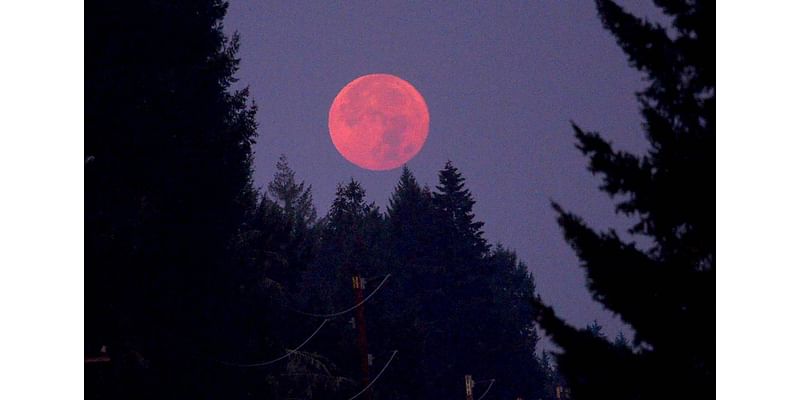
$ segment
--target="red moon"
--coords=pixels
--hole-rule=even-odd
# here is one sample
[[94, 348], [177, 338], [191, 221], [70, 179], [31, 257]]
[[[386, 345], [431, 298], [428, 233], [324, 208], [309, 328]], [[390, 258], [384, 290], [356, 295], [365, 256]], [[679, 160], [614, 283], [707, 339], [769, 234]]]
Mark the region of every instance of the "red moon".
[[336, 149], [345, 159], [362, 168], [377, 171], [388, 170], [398, 168], [414, 157], [422, 148], [428, 136], [429, 124], [429, 116], [428, 109], [423, 97], [411, 84], [400, 78], [387, 74], [372, 74], [359, 77], [346, 85], [334, 99], [330, 109], [328, 121], [330, 136]]

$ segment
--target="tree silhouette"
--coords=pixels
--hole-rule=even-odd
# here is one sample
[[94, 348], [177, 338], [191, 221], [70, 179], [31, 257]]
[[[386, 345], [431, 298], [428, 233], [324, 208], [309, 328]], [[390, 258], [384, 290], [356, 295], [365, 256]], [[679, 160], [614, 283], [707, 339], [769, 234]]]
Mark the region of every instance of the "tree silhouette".
[[[285, 256], [283, 270], [272, 272], [273, 279], [283, 276], [283, 281], [293, 292], [303, 270], [312, 262], [318, 243], [316, 210], [313, 204], [313, 197], [310, 186], [306, 186], [305, 182], [296, 182], [295, 173], [290, 167], [286, 155], [281, 155], [276, 165], [276, 172], [272, 180], [267, 187], [267, 192], [263, 194], [259, 206], [262, 211], [264, 221], [280, 225], [279, 237], [283, 239], [283, 243], [280, 247], [278, 252], [269, 252], [274, 256], [279, 254]], [[254, 246], [263, 250], [267, 250], [263, 243]]]
[[[612, 345], [596, 324], [584, 330], [568, 326], [536, 297], [534, 279], [512, 249], [489, 245], [473, 208], [476, 203], [459, 169], [447, 161], [433, 191], [420, 185], [408, 168], [404, 168], [385, 213], [368, 200], [364, 188], [354, 180], [339, 185], [332, 206], [323, 218], [317, 219], [311, 188], [297, 178], [284, 155], [278, 161], [276, 174], [262, 194], [252, 183], [252, 145], [256, 136], [255, 111], [246, 89], [234, 90], [238, 40], [223, 33], [224, 1], [150, 0], [92, 1], [87, 5], [85, 217], [86, 352], [108, 349], [108, 369], [87, 368], [87, 398], [347, 398], [359, 390], [360, 371], [355, 349], [355, 332], [346, 312], [323, 323], [311, 314], [346, 310], [355, 303], [350, 278], [354, 273], [368, 279], [367, 292], [388, 273], [393, 277], [366, 306], [369, 348], [379, 364], [396, 349], [401, 352], [374, 390], [375, 397], [396, 399], [449, 398], [463, 390], [463, 375], [472, 374], [478, 381], [498, 380], [491, 394], [499, 398], [550, 398], [565, 377], [576, 397], [619, 398], [707, 397], [713, 393], [714, 216], [713, 189], [714, 111], [713, 4], [656, 1], [674, 21], [671, 32], [630, 15], [610, 1], [597, 1], [601, 18], [629, 56], [632, 64], [649, 75], [651, 83], [639, 96], [651, 150], [643, 157], [617, 151], [597, 134], [575, 127], [580, 150], [590, 158], [590, 170], [604, 177], [602, 189], [619, 200], [617, 210], [637, 220], [630, 233], [647, 237], [652, 247], [645, 250], [611, 232], [597, 233], [555, 204], [565, 236], [578, 253], [596, 299], [625, 320], [636, 332], [631, 342], [619, 336]], [[553, 368], [549, 356], [535, 357], [538, 337], [535, 319], [564, 351]], [[306, 346], [264, 369], [246, 367], [282, 357], [311, 332], [316, 332]]]
[[437, 191], [433, 193], [434, 206], [437, 212], [438, 221], [441, 225], [441, 237], [448, 256], [453, 257], [478, 258], [484, 256], [489, 249], [481, 229], [484, 222], [476, 221], [473, 209], [475, 202], [469, 190], [465, 188], [464, 179], [457, 168], [453, 166], [452, 162], [448, 161], [439, 173], [439, 183], [436, 187]]
[[[437, 191], [443, 204], [464, 204], [448, 215], [437, 208], [432, 193], [419, 185], [410, 170], [404, 168], [384, 215], [367, 199], [363, 187], [355, 180], [339, 186], [331, 208], [320, 224], [320, 251], [301, 286], [308, 293], [306, 307], [329, 312], [353, 303], [350, 277], [354, 268], [368, 278], [367, 291], [373, 290], [378, 279], [391, 272], [391, 278], [366, 305], [369, 350], [378, 360], [395, 350], [400, 354], [375, 388], [375, 396], [400, 399], [443, 398], [462, 391], [464, 374], [472, 374], [486, 381], [494, 377], [503, 383], [495, 386], [492, 393], [502, 397], [546, 398], [546, 372], [534, 354], [538, 338], [528, 300], [535, 292], [532, 276], [513, 252], [500, 245], [479, 255], [472, 244], [484, 242], [481, 233], [475, 228], [471, 241], [463, 242], [465, 227], [480, 227], [472, 211], [473, 200], [460, 173], [450, 162], [442, 172], [445, 177], [457, 177], [456, 189]], [[356, 357], [355, 329], [346, 317], [330, 322], [308, 346], [308, 350], [325, 356], [331, 365], [329, 377], [340, 375], [357, 382], [360, 375]], [[314, 391], [315, 395], [336, 396], [353, 387], [346, 384], [338, 391]], [[451, 223], [442, 222], [445, 215], [452, 216]], [[454, 221], [468, 221], [460, 226]]]
[[249, 104], [247, 90], [231, 90], [237, 65], [238, 37], [226, 38], [220, 25], [227, 7], [223, 1], [90, 1], [87, 5], [85, 153], [93, 161], [85, 165], [86, 275], [86, 351], [107, 346], [112, 366], [110, 393], [102, 393], [89, 384], [88, 397], [137, 398], [189, 398], [212, 397], [238, 398], [259, 387], [242, 384], [250, 375], [225, 373], [208, 360], [212, 357], [237, 352], [265, 336], [267, 327], [260, 323], [246, 329], [248, 319], [266, 306], [240, 307], [243, 303], [257, 305], [241, 291], [260, 266], [237, 262], [241, 232], [256, 204], [257, 196], [251, 181], [251, 146], [256, 136], [255, 107]]
[[627, 54], [631, 65], [647, 74], [650, 85], [637, 95], [650, 148], [646, 155], [638, 156], [616, 149], [596, 133], [585, 131], [573, 124], [579, 148], [589, 159], [589, 171], [603, 176], [602, 190], [618, 200], [616, 211], [636, 219], [629, 233], [649, 238], [653, 246], [644, 249], [619, 237], [615, 231], [595, 232], [579, 218], [554, 204], [565, 238], [577, 253], [587, 274], [588, 286], [594, 298], [635, 329], [634, 349], [615, 347], [603, 338], [569, 326], [539, 300], [535, 301], [537, 321], [563, 350], [558, 356], [559, 369], [568, 380], [575, 398], [711, 398], [714, 394], [714, 345], [715, 215], [714, 174], [715, 118], [714, 3], [709, 1], [655, 1], [672, 20], [673, 32], [629, 14], [612, 1], [598, 0], [597, 5], [601, 20]]
[[289, 166], [286, 155], [281, 155], [276, 166], [277, 170], [272, 181], [268, 185], [268, 192], [272, 200], [280, 206], [284, 211], [288, 215], [292, 218], [299, 227], [306, 228], [310, 228], [316, 221], [317, 214], [313, 204], [313, 196], [311, 190], [311, 186], [306, 187], [305, 182], [297, 183], [295, 179], [295, 173]]
[[432, 246], [434, 235], [430, 228], [431, 221], [434, 219], [433, 198], [429, 190], [420, 186], [414, 176], [408, 168], [404, 165], [400, 179], [389, 201], [386, 213], [389, 227], [392, 233], [393, 241], [398, 247], [396, 251], [403, 256], [405, 263], [417, 263], [429, 260], [433, 251]]
[[[424, 251], [402, 251], [413, 247], [409, 245], [397, 246], [401, 271], [413, 274], [413, 284], [407, 285], [406, 302], [416, 311], [414, 336], [422, 346], [417, 350], [418, 358], [414, 361], [422, 398], [444, 398], [462, 390], [464, 374], [471, 374], [484, 379], [497, 378], [504, 382], [495, 389], [498, 397], [539, 396], [544, 392], [543, 373], [534, 354], [538, 337], [533, 327], [530, 305], [527, 299], [534, 295], [534, 284], [526, 266], [518, 261], [515, 253], [500, 246], [490, 249], [483, 237], [482, 222], [478, 221], [473, 211], [475, 202], [463, 176], [450, 161], [439, 173], [439, 182], [431, 196], [417, 185], [409, 171], [404, 171], [393, 196], [389, 219], [392, 226], [412, 226], [394, 240], [412, 240], [423, 245]], [[417, 198], [417, 206], [408, 204], [412, 198]], [[403, 209], [416, 211], [404, 214]]]

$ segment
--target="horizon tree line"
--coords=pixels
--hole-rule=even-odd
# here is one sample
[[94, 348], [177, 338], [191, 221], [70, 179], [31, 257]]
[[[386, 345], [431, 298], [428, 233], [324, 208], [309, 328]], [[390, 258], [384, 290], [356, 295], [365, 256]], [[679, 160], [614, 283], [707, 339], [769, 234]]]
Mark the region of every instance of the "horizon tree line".
[[[318, 219], [309, 186], [297, 181], [285, 157], [264, 193], [253, 185], [252, 146], [257, 137], [256, 110], [247, 89], [234, 90], [239, 37], [225, 35], [221, 25], [228, 4], [220, 0], [163, 2], [155, 0], [105, 2], [92, 0], [86, 6], [85, 197], [85, 354], [103, 353], [105, 362], [85, 364], [88, 398], [349, 398], [362, 388], [355, 330], [347, 315], [321, 319], [307, 314], [330, 315], [353, 305], [352, 275], [367, 277], [368, 289], [382, 278], [386, 283], [366, 305], [368, 345], [376, 366], [396, 356], [373, 389], [374, 398], [410, 399], [455, 397], [464, 392], [464, 375], [471, 374], [480, 385], [493, 378], [492, 397], [554, 398], [556, 386], [565, 385], [574, 399], [698, 398], [714, 395], [714, 149], [715, 143], [714, 4], [707, 1], [654, 1], [672, 20], [671, 31], [630, 14], [609, 0], [596, 0], [602, 24], [614, 35], [633, 66], [648, 75], [648, 86], [638, 94], [650, 149], [642, 156], [619, 151], [597, 134], [574, 126], [578, 147], [589, 159], [589, 170], [603, 176], [602, 190], [618, 200], [616, 211], [637, 219], [630, 233], [651, 238], [653, 246], [644, 250], [619, 238], [615, 231], [597, 232], [554, 203], [566, 240], [577, 252], [594, 298], [632, 327], [634, 338], [610, 341], [595, 324], [579, 330], [563, 321], [537, 296], [533, 278], [511, 249], [489, 245], [473, 212], [474, 200], [456, 166], [446, 162], [433, 189], [421, 186], [405, 168], [385, 211], [366, 201], [364, 189], [355, 181], [340, 184], [331, 207]], [[555, 356], [535, 354], [539, 326], [562, 348]], [[303, 348], [295, 351], [299, 338], [311, 338]], [[256, 365], [285, 356], [279, 363]]]

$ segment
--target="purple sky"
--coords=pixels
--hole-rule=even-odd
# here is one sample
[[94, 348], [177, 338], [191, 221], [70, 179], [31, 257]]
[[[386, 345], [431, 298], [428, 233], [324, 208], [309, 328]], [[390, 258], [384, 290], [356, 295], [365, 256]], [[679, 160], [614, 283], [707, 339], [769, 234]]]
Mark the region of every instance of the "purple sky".
[[[627, 224], [613, 213], [612, 202], [596, 188], [601, 182], [586, 170], [586, 159], [576, 150], [570, 119], [586, 129], [598, 130], [620, 148], [640, 153], [645, 147], [634, 92], [643, 87], [642, 76], [630, 67], [611, 35], [602, 28], [592, 1], [466, 2], [355, 2], [275, 2], [232, 0], [225, 23], [227, 32], [239, 31], [241, 38], [239, 83], [249, 86], [258, 108], [259, 139], [255, 149], [255, 184], [266, 187], [280, 153], [285, 153], [298, 177], [312, 184], [319, 214], [327, 213], [337, 183], [354, 178], [362, 183], [369, 197], [384, 209], [401, 170], [377, 172], [360, 169], [337, 154], [326, 129], [328, 110], [339, 89], [355, 78], [370, 73], [391, 73], [411, 82], [427, 100], [431, 121], [426, 147], [408, 164], [420, 182], [435, 186], [438, 172], [449, 158], [461, 170], [477, 203], [474, 211], [485, 224], [486, 239], [514, 248], [533, 273], [539, 293], [573, 324], [586, 325], [596, 318], [612, 338], [624, 325], [591, 299], [576, 257], [564, 241], [549, 202], [550, 198], [587, 219], [591, 226], [625, 228]], [[619, 2], [636, 13], [661, 19], [651, 5], [632, 0]]]

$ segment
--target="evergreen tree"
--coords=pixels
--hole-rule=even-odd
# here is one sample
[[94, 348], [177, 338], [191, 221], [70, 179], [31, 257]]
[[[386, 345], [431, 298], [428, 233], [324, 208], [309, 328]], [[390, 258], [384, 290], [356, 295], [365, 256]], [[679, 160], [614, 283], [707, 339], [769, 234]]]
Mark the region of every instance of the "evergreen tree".
[[484, 222], [476, 221], [473, 211], [473, 207], [475, 203], [469, 190], [465, 188], [465, 179], [454, 165], [449, 160], [439, 174], [439, 183], [436, 187], [437, 191], [433, 193], [433, 199], [439, 221], [441, 225], [441, 238], [448, 257], [479, 258], [485, 255], [488, 250], [488, 246], [483, 236], [482, 226]]
[[[280, 237], [284, 238], [283, 244], [280, 248], [280, 254], [286, 257], [282, 260], [285, 266], [282, 270], [272, 274], [274, 278], [283, 278], [282, 283], [290, 285], [293, 290], [304, 268], [312, 262], [318, 241], [316, 209], [313, 204], [313, 197], [310, 186], [306, 187], [305, 182], [295, 182], [295, 172], [289, 167], [286, 155], [281, 155], [276, 166], [277, 170], [272, 181], [268, 185], [267, 192], [262, 197], [260, 207], [263, 211], [265, 220], [276, 222], [280, 227]], [[274, 257], [277, 253], [273, 252], [268, 253]], [[268, 250], [262, 244], [261, 249]]]
[[[385, 259], [386, 251], [386, 226], [376, 204], [366, 201], [366, 193], [360, 183], [351, 179], [350, 183], [338, 185], [335, 199], [325, 217], [321, 220], [319, 244], [319, 251], [308, 271], [303, 276], [303, 282], [297, 297], [300, 308], [317, 313], [329, 313], [346, 309], [355, 303], [351, 277], [357, 274], [367, 279], [367, 290], [373, 287], [388, 271]], [[356, 331], [349, 319], [355, 314], [349, 314], [342, 317], [331, 320], [308, 347], [308, 351], [323, 355], [328, 361], [328, 376], [340, 376], [346, 378], [343, 384], [323, 393], [328, 397], [358, 391], [361, 380], [361, 373], [356, 345]], [[364, 306], [369, 319], [368, 332], [372, 332], [376, 315], [372, 311], [378, 302], [382, 301], [385, 297], [377, 297]]]
[[[411, 267], [429, 262], [436, 251], [433, 245], [436, 239], [435, 230], [431, 228], [435, 218], [435, 212], [433, 206], [433, 197], [429, 190], [420, 186], [409, 169], [404, 165], [400, 179], [390, 199], [386, 214], [393, 241], [396, 246], [396, 251], [406, 266]], [[426, 271], [413, 271], [421, 273]]]
[[584, 329], [592, 335], [599, 338], [605, 339], [606, 337], [605, 333], [603, 332], [602, 331], [602, 326], [595, 320]]
[[[392, 282], [382, 291], [387, 301], [381, 302], [377, 311], [381, 316], [380, 325], [374, 330], [385, 337], [384, 349], [398, 349], [403, 356], [394, 361], [392, 378], [385, 382], [382, 392], [392, 398], [401, 399], [428, 398], [429, 377], [422, 371], [426, 370], [424, 363], [427, 328], [431, 326], [430, 314], [433, 294], [441, 290], [441, 271], [433, 267], [431, 263], [436, 252], [434, 244], [435, 232], [432, 228], [434, 221], [434, 212], [430, 190], [421, 187], [409, 169], [404, 166], [399, 180], [390, 198], [386, 213], [387, 226], [392, 254], [386, 259], [392, 274]], [[417, 385], [408, 385], [407, 382], [421, 382]]]
[[322, 231], [322, 245], [321, 262], [329, 268], [339, 272], [345, 281], [349, 282], [352, 274], [359, 274], [366, 277], [376, 275], [385, 270], [381, 256], [386, 250], [384, 249], [385, 239], [384, 219], [374, 202], [367, 202], [365, 191], [359, 182], [352, 180], [346, 185], [339, 185], [332, 205], [325, 219], [325, 225]]
[[306, 187], [304, 182], [297, 183], [295, 179], [295, 172], [289, 167], [287, 157], [282, 153], [276, 166], [277, 170], [272, 181], [268, 185], [268, 192], [272, 200], [280, 206], [286, 214], [290, 216], [300, 228], [309, 229], [316, 221], [316, 210], [313, 204], [313, 196], [311, 190], [311, 186]]
[[425, 208], [429, 208], [423, 190], [412, 173], [407, 166], [403, 166], [400, 179], [393, 193], [390, 198], [386, 213], [389, 221], [390, 226], [396, 236], [401, 237], [408, 237], [416, 234], [418, 227], [426, 222], [424, 219], [425, 213]]
[[92, 162], [85, 165], [86, 273], [86, 351], [107, 346], [113, 372], [102, 377], [105, 391], [100, 392], [89, 377], [87, 395], [93, 398], [238, 398], [263, 389], [250, 374], [223, 371], [211, 358], [257, 348], [270, 333], [264, 324], [249, 324], [265, 307], [241, 289], [261, 273], [260, 266], [247, 262], [239, 254], [243, 229], [258, 200], [252, 185], [252, 144], [256, 136], [255, 107], [249, 104], [247, 89], [231, 90], [237, 65], [238, 37], [226, 38], [221, 25], [227, 6], [220, 0], [164, 2], [143, 0], [114, 2], [90, 1], [87, 5], [85, 153]]
[[432, 253], [426, 263], [427, 270], [418, 284], [426, 290], [420, 297], [419, 326], [423, 335], [422, 356], [418, 370], [425, 379], [424, 393], [430, 398], [441, 398], [460, 389], [463, 384], [463, 375], [470, 373], [479, 376], [479, 371], [466, 372], [481, 364], [473, 351], [465, 352], [461, 349], [474, 347], [480, 336], [473, 325], [478, 314], [476, 303], [490, 296], [487, 265], [484, 261], [488, 248], [480, 230], [484, 223], [476, 220], [472, 208], [475, 203], [470, 192], [465, 186], [465, 180], [449, 160], [439, 174], [439, 182], [432, 196], [432, 217], [424, 229], [431, 234]]
[[[405, 336], [420, 343], [420, 347], [406, 349], [413, 356], [414, 381], [422, 382], [412, 398], [443, 398], [462, 389], [464, 374], [470, 374], [485, 379], [497, 378], [505, 382], [492, 390], [497, 397], [538, 396], [544, 392], [543, 373], [535, 356], [535, 347], [538, 340], [531, 315], [531, 307], [527, 299], [534, 295], [533, 281], [524, 264], [519, 262], [513, 252], [499, 246], [490, 252], [481, 230], [483, 223], [476, 220], [473, 210], [474, 201], [464, 179], [449, 161], [440, 173], [436, 192], [430, 195], [417, 184], [410, 171], [404, 170], [390, 202], [388, 218], [393, 234], [399, 267], [397, 284], [408, 289], [399, 294], [400, 299], [389, 302], [404, 304], [416, 314], [406, 322], [413, 327]], [[404, 286], [403, 279], [412, 279]]]
[[[383, 219], [374, 204], [368, 202], [363, 187], [355, 180], [339, 186], [331, 208], [321, 222], [319, 254], [305, 277], [296, 302], [301, 309], [324, 313], [345, 309], [355, 301], [349, 279], [355, 271], [371, 279], [367, 284], [367, 292], [376, 289], [378, 280], [390, 272], [393, 276], [366, 305], [369, 352], [374, 355], [379, 365], [394, 349], [401, 352], [375, 389], [375, 396], [400, 399], [440, 398], [463, 389], [463, 375], [469, 373], [481, 378], [485, 386], [492, 377], [504, 383], [493, 388], [493, 393], [502, 397], [547, 398], [546, 374], [534, 352], [538, 337], [533, 325], [530, 299], [535, 289], [531, 275], [513, 252], [500, 246], [479, 256], [468, 251], [449, 258], [446, 249], [464, 249], [458, 242], [447, 244], [441, 233], [449, 240], [457, 240], [456, 224], [443, 224], [430, 191], [420, 186], [409, 170], [404, 169]], [[356, 332], [348, 315], [330, 321], [304, 350], [325, 360], [325, 368], [308, 375], [341, 383], [335, 387], [314, 386], [314, 396], [340, 397], [357, 389], [361, 374], [356, 353]], [[471, 215], [472, 200], [461, 176], [458, 190], [470, 207], [461, 209]]]
[[366, 193], [360, 183], [352, 179], [347, 185], [338, 185], [335, 199], [326, 217], [326, 234], [331, 235], [341, 235], [345, 236], [350, 235], [361, 236], [360, 239], [363, 240], [363, 232], [358, 228], [365, 228], [365, 222], [371, 217], [373, 218], [380, 214], [377, 206], [373, 203], [367, 203], [366, 198]]
[[547, 372], [536, 356], [536, 347], [539, 341], [539, 336], [532, 317], [532, 306], [528, 300], [535, 295], [535, 286], [533, 277], [525, 263], [519, 261], [515, 252], [506, 248], [501, 244], [497, 244], [491, 251], [485, 261], [487, 266], [482, 283], [488, 287], [488, 295], [476, 295], [476, 301], [469, 306], [472, 329], [478, 333], [474, 349], [477, 363], [482, 363], [484, 376], [501, 377], [504, 384], [493, 389], [493, 394], [499, 398], [540, 398], [545, 395]]
[[710, 1], [656, 1], [656, 5], [672, 18], [673, 36], [662, 26], [645, 21], [628, 13], [612, 1], [597, 0], [599, 14], [605, 28], [612, 32], [633, 66], [647, 74], [650, 85], [638, 95], [650, 149], [643, 157], [617, 150], [596, 133], [574, 126], [579, 149], [590, 158], [589, 170], [603, 176], [602, 190], [618, 200], [617, 211], [637, 219], [629, 233], [647, 237], [652, 246], [645, 250], [619, 237], [615, 231], [597, 232], [588, 227], [580, 218], [554, 205], [566, 239], [576, 251], [587, 274], [589, 288], [595, 298], [634, 329], [634, 350], [620, 350], [606, 340], [569, 326], [537, 300], [537, 320], [563, 350], [558, 356], [560, 370], [568, 380], [575, 398], [711, 398], [714, 394], [714, 347], [715, 213], [714, 176], [715, 116], [714, 3]]
[[630, 347], [630, 343], [623, 333], [619, 332], [615, 339], [613, 343], [615, 347], [622, 349], [626, 349]]

